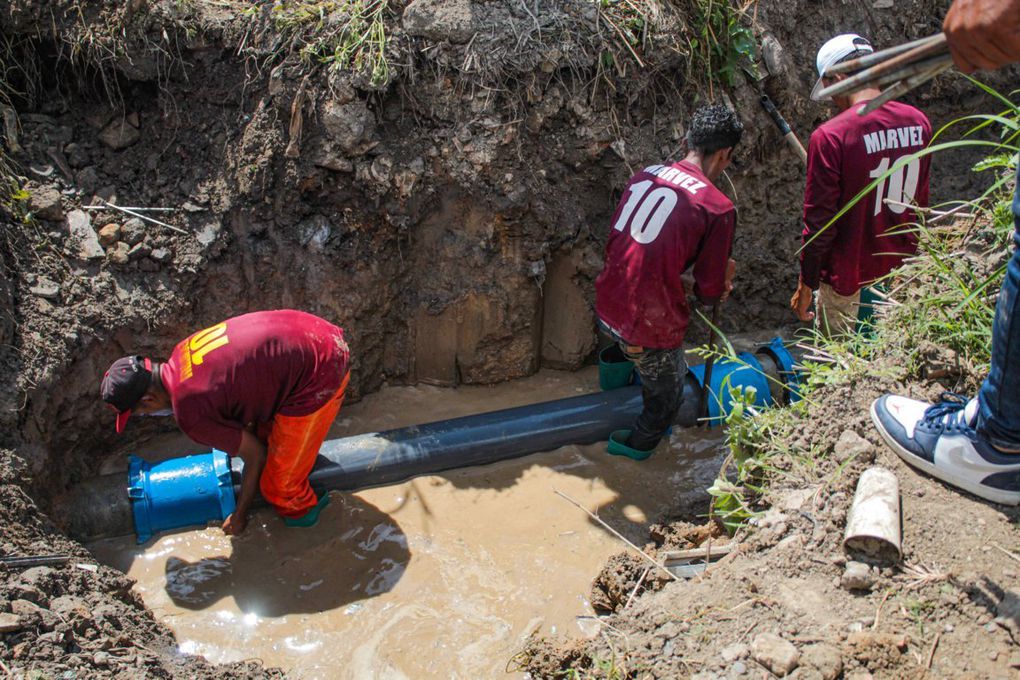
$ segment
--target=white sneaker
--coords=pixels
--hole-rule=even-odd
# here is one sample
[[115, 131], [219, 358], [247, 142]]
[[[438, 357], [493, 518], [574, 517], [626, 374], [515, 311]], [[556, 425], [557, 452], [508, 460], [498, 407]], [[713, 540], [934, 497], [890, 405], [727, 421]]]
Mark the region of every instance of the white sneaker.
[[966, 402], [958, 395], [946, 394], [939, 403], [931, 404], [896, 395], [883, 395], [872, 404], [871, 415], [873, 422], [885, 441], [906, 463], [946, 482], [987, 500], [1008, 505], [1020, 505], [1020, 455], [1001, 453], [976, 433], [973, 427], [977, 412], [977, 399]]

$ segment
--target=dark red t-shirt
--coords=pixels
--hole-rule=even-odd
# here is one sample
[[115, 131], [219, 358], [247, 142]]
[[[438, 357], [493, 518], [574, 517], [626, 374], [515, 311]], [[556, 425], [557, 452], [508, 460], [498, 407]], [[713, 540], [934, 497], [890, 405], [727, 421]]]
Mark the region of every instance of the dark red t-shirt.
[[929, 144], [932, 134], [931, 124], [922, 112], [906, 104], [890, 102], [864, 117], [857, 115], [855, 106], [841, 113], [815, 130], [810, 139], [804, 210], [803, 242], [807, 243], [801, 254], [801, 276], [804, 283], [815, 290], [822, 281], [832, 286], [839, 295], [854, 295], [860, 288], [887, 274], [917, 250], [917, 235], [903, 226], [916, 221], [915, 211], [906, 205], [928, 206], [930, 155], [915, 160], [886, 178], [829, 228], [811, 240], [843, 206], [903, 157], [919, 151]]
[[321, 407], [337, 392], [348, 369], [349, 351], [341, 329], [314, 315], [294, 310], [281, 310], [252, 313], [232, 318], [194, 334], [178, 344], [160, 374], [164, 385], [171, 397], [175, 417], [180, 428], [195, 441], [234, 454], [238, 452], [243, 427], [270, 422], [275, 415], [298, 416], [311, 414]]
[[695, 292], [704, 299], [718, 298], [724, 293], [726, 265], [731, 249], [735, 226], [735, 212], [732, 202], [711, 183], [697, 166], [685, 160], [669, 165], [656, 165], [644, 169], [631, 178], [614, 215], [605, 254], [604, 268], [596, 281], [596, 313], [601, 320], [629, 344], [658, 349], [674, 348], [682, 345], [690, 314], [681, 276], [689, 267], [694, 266]]

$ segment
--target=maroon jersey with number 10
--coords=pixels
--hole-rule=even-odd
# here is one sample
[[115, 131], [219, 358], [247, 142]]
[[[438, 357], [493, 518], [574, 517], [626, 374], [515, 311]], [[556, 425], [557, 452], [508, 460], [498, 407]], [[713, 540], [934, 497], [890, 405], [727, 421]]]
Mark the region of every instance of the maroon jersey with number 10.
[[895, 165], [898, 160], [923, 149], [932, 140], [931, 124], [922, 112], [906, 104], [891, 102], [864, 117], [857, 116], [855, 105], [814, 130], [809, 144], [803, 237], [806, 244], [801, 255], [801, 279], [814, 290], [823, 282], [829, 284], [839, 295], [852, 296], [862, 287], [887, 274], [916, 252], [917, 236], [906, 226], [916, 221], [915, 211], [909, 206], [928, 207], [930, 156], [914, 160], [893, 172], [827, 229], [821, 229], [863, 189]]
[[679, 347], [683, 342], [690, 314], [681, 275], [693, 265], [696, 293], [703, 299], [718, 298], [724, 293], [726, 266], [731, 249], [735, 226], [735, 212], [732, 202], [713, 185], [695, 164], [682, 161], [673, 164], [649, 166], [632, 177], [615, 212], [605, 254], [604, 268], [596, 281], [596, 315], [628, 344], [649, 348], [664, 349]]

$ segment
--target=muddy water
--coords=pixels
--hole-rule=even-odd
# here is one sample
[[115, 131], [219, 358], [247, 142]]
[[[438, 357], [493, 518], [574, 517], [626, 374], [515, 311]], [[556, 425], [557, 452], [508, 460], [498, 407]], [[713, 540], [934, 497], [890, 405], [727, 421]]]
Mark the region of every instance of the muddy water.
[[[591, 581], [607, 557], [621, 549], [620, 541], [554, 492], [558, 489], [590, 509], [630, 539], [642, 544], [648, 523], [675, 502], [709, 485], [721, 461], [719, 434], [673, 432], [670, 450], [641, 463], [606, 455], [603, 445], [565, 447], [556, 451], [352, 494], [334, 493], [316, 528], [288, 530], [270, 510], [257, 511], [245, 536], [231, 541], [216, 528], [167, 535], [138, 548], [129, 538], [93, 545], [97, 557], [136, 578], [136, 589], [155, 614], [176, 632], [181, 650], [221, 662], [256, 657], [302, 678], [502, 677], [508, 660], [532, 631], [578, 633], [576, 617], [593, 614], [587, 599]], [[433, 388], [428, 386], [387, 388], [342, 411], [332, 436], [379, 430], [575, 395], [597, 389], [597, 373], [591, 369], [576, 374], [544, 371], [533, 377], [492, 387]], [[157, 456], [171, 446], [165, 441], [147, 453]]]

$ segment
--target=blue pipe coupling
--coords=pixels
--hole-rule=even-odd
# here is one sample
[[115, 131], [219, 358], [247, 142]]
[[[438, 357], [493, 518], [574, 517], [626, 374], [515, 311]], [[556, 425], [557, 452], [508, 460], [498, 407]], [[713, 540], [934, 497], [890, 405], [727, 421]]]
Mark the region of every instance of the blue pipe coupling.
[[[796, 388], [799, 383], [799, 375], [795, 368], [795, 360], [786, 348], [781, 338], [777, 337], [770, 342], [759, 347], [754, 354], [745, 352], [715, 361], [707, 401], [709, 423], [714, 426], [722, 423], [731, 411], [733, 399], [729, 388], [753, 388], [755, 392], [754, 406], [763, 408], [777, 405], [770, 386], [770, 379], [782, 382], [786, 403], [792, 403], [800, 398]], [[767, 354], [774, 362], [779, 372], [779, 376], [771, 376], [763, 367], [758, 357], [759, 353]], [[701, 387], [705, 388], [706, 365], [696, 365], [688, 368]]]
[[224, 519], [235, 510], [235, 498], [228, 456], [224, 451], [215, 451], [168, 460], [153, 464], [132, 455], [129, 460], [129, 493], [138, 543], [144, 543], [154, 534], [162, 531], [203, 524], [214, 518]]

